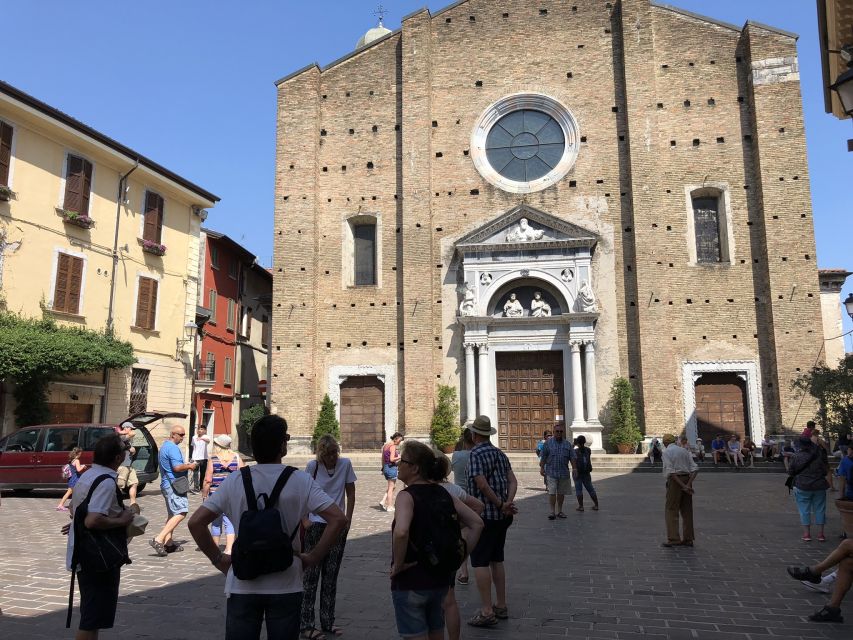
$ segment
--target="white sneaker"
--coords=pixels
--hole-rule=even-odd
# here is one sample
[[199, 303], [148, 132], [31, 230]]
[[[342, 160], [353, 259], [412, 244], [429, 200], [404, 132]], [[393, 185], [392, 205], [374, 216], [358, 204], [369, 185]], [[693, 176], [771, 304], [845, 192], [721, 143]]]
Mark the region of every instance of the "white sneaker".
[[386, 511], [390, 512], [394, 512], [395, 511], [395, 507], [393, 506], [386, 508]]
[[837, 577], [837, 570], [824, 576], [819, 584], [811, 583], [807, 581], [802, 581], [802, 584], [815, 591], [826, 594], [831, 593]]

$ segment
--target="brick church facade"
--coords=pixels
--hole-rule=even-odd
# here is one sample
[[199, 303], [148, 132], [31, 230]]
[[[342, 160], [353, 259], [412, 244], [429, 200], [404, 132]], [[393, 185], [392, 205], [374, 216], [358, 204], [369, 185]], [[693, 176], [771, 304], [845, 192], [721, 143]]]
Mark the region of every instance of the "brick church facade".
[[759, 438], [787, 430], [808, 416], [790, 382], [816, 362], [823, 336], [795, 35], [751, 21], [741, 28], [645, 0], [541, 0], [463, 0], [431, 15], [426, 9], [405, 17], [399, 31], [372, 30], [357, 51], [325, 67], [311, 65], [278, 81], [273, 330], [271, 407], [289, 420], [294, 445], [307, 444], [324, 393], [337, 402], [345, 449], [375, 448], [394, 430], [426, 438], [439, 384], [454, 385], [460, 396], [460, 422], [489, 414], [503, 449], [531, 451], [542, 430], [560, 419], [600, 449], [606, 438], [608, 392], [617, 375], [631, 379], [646, 434], [685, 431], [691, 439], [732, 432]]

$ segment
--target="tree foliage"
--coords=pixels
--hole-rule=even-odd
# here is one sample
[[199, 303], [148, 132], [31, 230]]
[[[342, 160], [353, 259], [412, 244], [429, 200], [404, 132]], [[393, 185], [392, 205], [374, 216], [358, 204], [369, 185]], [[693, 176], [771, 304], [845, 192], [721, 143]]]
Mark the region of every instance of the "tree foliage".
[[132, 345], [104, 332], [98, 332], [81, 328], [60, 326], [50, 319], [30, 319], [8, 312], [0, 312], [0, 379], [13, 381], [17, 385], [15, 395], [17, 401], [16, 421], [20, 427], [45, 422], [48, 414], [46, 405], [47, 389], [50, 381], [63, 376], [100, 370], [104, 368], [125, 368], [135, 363]]
[[251, 436], [252, 428], [257, 421], [266, 414], [266, 408], [264, 404], [257, 404], [244, 409], [240, 414], [240, 418], [238, 426], [247, 437], [247, 438]]
[[608, 407], [611, 418], [611, 428], [609, 436], [609, 441], [612, 446], [630, 444], [637, 445], [644, 436], [639, 428], [633, 396], [633, 389], [629, 381], [623, 377], [615, 378], [612, 384]]
[[316, 448], [316, 445], [322, 436], [329, 434], [333, 436], [336, 440], [340, 441], [340, 427], [335, 410], [336, 405], [329, 397], [326, 393], [322, 401], [321, 407], [312, 437], [312, 448]]
[[461, 435], [461, 428], [458, 423], [458, 412], [457, 393], [454, 387], [447, 385], [438, 385], [438, 402], [434, 410], [430, 428], [430, 434], [434, 445], [441, 450], [455, 444]]
[[837, 436], [845, 432], [849, 434], [853, 425], [853, 354], [847, 354], [837, 367], [833, 368], [823, 365], [816, 366], [792, 382], [794, 387], [808, 393], [817, 400], [818, 408], [815, 420], [825, 430]]

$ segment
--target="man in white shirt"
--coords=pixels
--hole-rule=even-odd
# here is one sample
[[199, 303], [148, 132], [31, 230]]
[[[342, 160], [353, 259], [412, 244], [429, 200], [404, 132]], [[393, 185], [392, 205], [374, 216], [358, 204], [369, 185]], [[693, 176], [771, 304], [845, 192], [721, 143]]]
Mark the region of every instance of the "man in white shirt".
[[192, 439], [192, 449], [191, 460], [196, 463], [197, 467], [193, 470], [192, 481], [192, 490], [196, 492], [200, 491], [202, 482], [205, 477], [209, 456], [209, 450], [210, 438], [207, 434], [207, 427], [203, 424], [196, 426], [196, 433]]
[[[101, 530], [129, 526], [135, 513], [127, 508], [123, 510], [117, 496], [116, 471], [125, 458], [126, 446], [119, 435], [110, 435], [98, 440], [94, 450], [94, 464], [78, 478], [72, 498], [71, 512], [72, 518], [79, 505], [85, 501], [92, 485], [98, 477], [105, 475], [110, 477], [99, 483], [92, 493], [83, 525], [88, 529]], [[81, 620], [74, 640], [97, 640], [99, 630], [113, 628], [117, 604], [121, 566], [106, 572], [78, 571], [78, 582], [80, 590], [80, 608]], [[71, 572], [74, 544], [74, 526], [68, 528], [66, 567]]]
[[[289, 535], [296, 531], [303, 517], [313, 512], [323, 518], [327, 525], [316, 546], [309, 553], [299, 553], [299, 537], [291, 536], [293, 563], [287, 570], [263, 575], [251, 580], [237, 580], [231, 568], [231, 556], [220, 552], [207, 526], [224, 513], [234, 525], [239, 548], [241, 515], [248, 509], [242, 474], [230, 474], [210, 497], [191, 517], [188, 527], [200, 549], [221, 572], [226, 574], [225, 591], [227, 599], [225, 640], [259, 639], [262, 625], [266, 619], [267, 637], [286, 640], [297, 640], [299, 633], [303, 583], [302, 569], [317, 564], [327, 553], [348, 522], [340, 508], [305, 472], [295, 470], [279, 496], [277, 507], [282, 519], [282, 530]], [[269, 415], [258, 420], [252, 428], [251, 443], [253, 454], [258, 464], [250, 468], [255, 495], [270, 493], [285, 468], [280, 461], [287, 452], [287, 422], [279, 416]]]
[[[675, 436], [668, 434], [663, 439], [665, 449], [662, 455], [663, 473], [666, 479], [666, 492], [665, 515], [667, 534], [667, 541], [661, 545], [665, 547], [685, 546], [692, 547], [694, 542], [693, 519], [693, 483], [698, 472], [698, 466], [687, 449], [677, 444]], [[682, 535], [679, 537], [679, 514], [682, 521]]]

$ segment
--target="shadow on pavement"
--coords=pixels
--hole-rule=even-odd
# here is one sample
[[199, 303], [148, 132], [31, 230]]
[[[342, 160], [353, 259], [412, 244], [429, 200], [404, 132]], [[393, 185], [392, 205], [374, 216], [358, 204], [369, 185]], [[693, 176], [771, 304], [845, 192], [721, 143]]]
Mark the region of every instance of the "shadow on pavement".
[[[548, 521], [545, 495], [538, 473], [520, 473], [519, 513], [507, 539], [507, 559], [509, 620], [489, 630], [463, 626], [463, 638], [602, 638], [733, 639], [818, 637], [850, 640], [853, 606], [848, 597], [845, 626], [808, 623], [804, 617], [823, 605], [827, 597], [807, 590], [786, 576], [785, 565], [813, 562], [832, 550], [841, 526], [835, 508], [829, 505], [828, 544], [801, 544], [796, 511], [780, 476], [716, 474], [698, 478], [695, 510], [697, 540], [695, 549], [661, 549], [663, 534], [663, 479], [657, 474], [632, 474], [594, 479], [603, 510], [576, 513], [574, 496], [566, 496], [566, 520]], [[184, 552], [159, 559], [146, 544], [147, 536], [131, 543], [132, 565], [124, 569], [116, 629], [101, 636], [176, 640], [224, 637], [224, 580], [189, 542]], [[58, 528], [64, 520], [46, 516], [43, 502], [59, 498], [45, 494], [42, 499], [4, 496], [0, 517], [3, 582], [0, 603], [7, 614], [26, 604], [26, 617], [0, 616], [0, 630], [13, 639], [71, 637], [64, 625], [69, 576], [63, 569], [64, 543], [57, 544]], [[344, 640], [396, 638], [388, 577], [391, 516], [374, 506], [382, 492], [381, 478], [360, 480], [356, 515], [339, 581], [337, 624], [345, 628]], [[456, 589], [463, 620], [472, 614], [478, 603], [473, 581]], [[163, 500], [148, 488], [143, 504], [156, 532]], [[24, 514], [29, 507], [33, 517], [13, 517], [16, 511]], [[183, 524], [178, 537], [188, 538]], [[72, 626], [80, 620], [76, 607]]]

